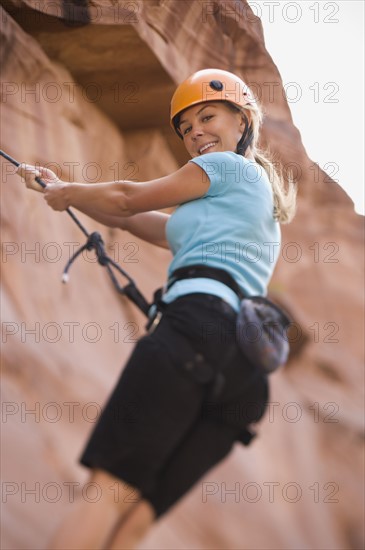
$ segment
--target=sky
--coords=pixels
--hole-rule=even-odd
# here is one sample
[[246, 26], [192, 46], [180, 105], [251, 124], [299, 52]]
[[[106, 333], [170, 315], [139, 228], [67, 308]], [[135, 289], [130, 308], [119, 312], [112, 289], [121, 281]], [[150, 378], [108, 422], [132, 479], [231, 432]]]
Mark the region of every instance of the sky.
[[255, 14], [259, 16], [263, 24], [266, 47], [278, 68], [284, 85], [295, 125], [301, 133], [303, 143], [310, 158], [315, 162], [344, 188], [354, 202], [356, 212], [364, 214], [364, 8], [365, 0], [338, 0], [334, 2], [307, 0], [294, 1], [278, 0], [247, 0]]

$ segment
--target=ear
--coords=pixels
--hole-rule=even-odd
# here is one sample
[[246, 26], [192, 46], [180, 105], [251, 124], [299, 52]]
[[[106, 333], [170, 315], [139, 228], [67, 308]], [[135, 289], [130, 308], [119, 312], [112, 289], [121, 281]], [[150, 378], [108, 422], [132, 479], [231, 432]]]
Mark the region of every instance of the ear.
[[240, 130], [244, 131], [246, 127], [246, 125], [249, 126], [250, 124], [250, 120], [251, 118], [250, 113], [244, 113], [240, 112], [239, 114], [238, 112], [240, 119]]

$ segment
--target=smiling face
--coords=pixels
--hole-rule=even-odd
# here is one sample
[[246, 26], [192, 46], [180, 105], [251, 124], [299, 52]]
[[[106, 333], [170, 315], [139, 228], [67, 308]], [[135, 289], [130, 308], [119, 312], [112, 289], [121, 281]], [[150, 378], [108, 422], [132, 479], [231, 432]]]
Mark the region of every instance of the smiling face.
[[240, 112], [235, 112], [228, 107], [222, 102], [206, 102], [190, 107], [183, 112], [180, 119], [179, 128], [182, 135], [185, 146], [188, 152], [193, 158], [209, 152], [236, 151], [237, 145], [245, 129], [245, 122]]

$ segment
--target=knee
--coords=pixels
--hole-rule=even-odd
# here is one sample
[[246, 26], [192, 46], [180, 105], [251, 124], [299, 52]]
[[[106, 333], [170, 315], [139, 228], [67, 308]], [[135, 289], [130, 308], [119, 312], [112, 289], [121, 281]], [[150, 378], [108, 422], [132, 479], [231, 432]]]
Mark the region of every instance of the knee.
[[94, 469], [90, 477], [89, 483], [95, 484], [104, 502], [123, 513], [132, 508], [140, 501], [141, 495], [137, 489], [115, 476], [104, 470], [98, 469]]
[[155, 513], [153, 508], [147, 501], [143, 500], [128, 514], [125, 520], [121, 523], [114, 536], [112, 545], [110, 546], [111, 550], [122, 549], [128, 549], [135, 548], [138, 544], [140, 540], [144, 538], [155, 519]]
[[136, 535], [143, 536], [156, 519], [156, 514], [154, 509], [150, 503], [145, 500], [141, 500], [131, 514], [131, 524]]

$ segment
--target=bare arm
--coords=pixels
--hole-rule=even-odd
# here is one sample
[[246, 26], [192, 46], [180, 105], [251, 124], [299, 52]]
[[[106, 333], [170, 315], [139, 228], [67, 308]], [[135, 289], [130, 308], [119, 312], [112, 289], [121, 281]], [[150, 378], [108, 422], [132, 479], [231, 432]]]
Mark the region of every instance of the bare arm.
[[169, 215], [158, 211], [146, 212], [127, 217], [104, 214], [97, 209], [90, 206], [90, 204], [85, 204], [80, 210], [85, 214], [97, 221], [109, 227], [122, 229], [143, 240], [150, 243], [163, 248], [170, 249], [166, 239], [165, 230], [166, 224], [169, 218]]
[[127, 223], [125, 229], [135, 236], [141, 239], [163, 248], [170, 249], [166, 237], [166, 224], [170, 216], [171, 215], [156, 211], [146, 212], [122, 219]]
[[[170, 175], [150, 181], [139, 183], [123, 181], [94, 184], [66, 183], [61, 181], [49, 170], [40, 168], [37, 174], [46, 179], [47, 186], [44, 190], [44, 196], [48, 204], [55, 210], [61, 211], [71, 206], [76, 208], [104, 224], [125, 229], [139, 237], [160, 246], [167, 246], [165, 235], [165, 228], [168, 215], [154, 211], [178, 205], [202, 197], [209, 188], [210, 183], [204, 171], [194, 163], [187, 163], [182, 168]], [[24, 176], [28, 187], [39, 190], [39, 185], [34, 181], [35, 172], [34, 167], [28, 170], [22, 167], [17, 171]]]
[[101, 214], [97, 211], [93, 211], [84, 207], [83, 212], [97, 221], [109, 227], [118, 228], [127, 231], [133, 235], [147, 242], [163, 248], [169, 249], [169, 247], [165, 233], [166, 224], [170, 216], [164, 213], [156, 211], [140, 213], [129, 217], [114, 216]]
[[187, 163], [182, 168], [170, 175], [150, 181], [138, 183], [123, 181], [94, 184], [70, 183], [59, 182], [48, 184], [44, 191], [45, 199], [54, 210], [63, 210], [68, 207], [74, 207], [82, 211], [88, 210], [101, 215], [129, 217], [139, 213], [162, 209], [178, 205], [199, 198], [205, 194], [209, 187], [209, 180], [203, 170], [195, 164]]

